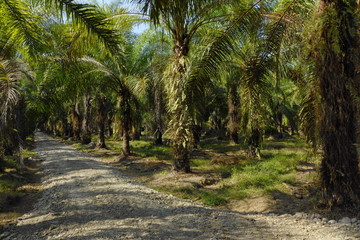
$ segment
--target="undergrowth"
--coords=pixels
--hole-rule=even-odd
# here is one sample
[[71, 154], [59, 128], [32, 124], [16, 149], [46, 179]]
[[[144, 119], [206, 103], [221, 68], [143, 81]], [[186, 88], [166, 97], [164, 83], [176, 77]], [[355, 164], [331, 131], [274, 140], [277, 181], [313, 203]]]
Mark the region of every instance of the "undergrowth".
[[[17, 191], [18, 188], [26, 183], [24, 180], [25, 178], [22, 176], [26, 170], [26, 165], [24, 170], [21, 168], [19, 162], [19, 152], [11, 156], [5, 156], [2, 162], [2, 167], [3, 171], [0, 174], [0, 212], [6, 208], [7, 204], [15, 199], [23, 196], [23, 193]], [[33, 142], [33, 138], [27, 138], [25, 144], [25, 148], [23, 149], [22, 156], [25, 159], [33, 156], [35, 153], [30, 150]]]

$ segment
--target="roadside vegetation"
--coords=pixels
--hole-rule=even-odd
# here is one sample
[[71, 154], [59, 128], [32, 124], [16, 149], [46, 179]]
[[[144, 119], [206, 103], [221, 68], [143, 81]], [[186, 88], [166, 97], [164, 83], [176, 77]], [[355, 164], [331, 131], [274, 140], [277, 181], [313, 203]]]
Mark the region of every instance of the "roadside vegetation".
[[11, 223], [16, 219], [31, 209], [37, 198], [41, 192], [41, 187], [39, 186], [40, 178], [39, 172], [40, 170], [40, 162], [34, 162], [35, 152], [32, 151], [33, 145], [33, 139], [29, 137], [25, 143], [23, 151], [21, 156], [24, 160], [24, 164], [22, 167], [19, 163], [20, 156], [17, 154], [5, 157], [2, 163], [3, 172], [0, 173], [0, 226]]

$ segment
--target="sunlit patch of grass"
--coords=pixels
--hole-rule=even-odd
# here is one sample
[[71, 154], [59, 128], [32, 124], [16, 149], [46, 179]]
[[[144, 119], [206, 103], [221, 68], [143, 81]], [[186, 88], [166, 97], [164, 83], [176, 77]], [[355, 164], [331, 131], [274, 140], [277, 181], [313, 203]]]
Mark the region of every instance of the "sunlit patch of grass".
[[11, 198], [13, 198], [20, 194], [16, 192], [16, 189], [23, 184], [19, 179], [15, 178], [10, 175], [6, 173], [4, 173], [0, 175], [0, 210], [1, 210], [5, 207], [6, 207], [8, 199]]
[[16, 219], [23, 215], [22, 213], [12, 212], [8, 213], [0, 213], [0, 223], [3, 222], [5, 222], [11, 220]]
[[248, 164], [235, 167], [232, 168], [232, 173], [231, 178], [224, 182], [223, 195], [239, 199], [247, 197], [265, 194], [276, 190], [284, 192], [283, 183], [291, 184], [295, 184], [296, 180], [295, 176], [296, 168], [300, 161], [304, 159], [307, 156], [303, 154], [282, 154], [279, 153], [275, 154], [268, 154], [264, 160], [254, 160]]
[[14, 155], [12, 156], [5, 156], [4, 160], [2, 164], [3, 164], [3, 168], [6, 169], [13, 169], [18, 170], [20, 167], [19, 163], [19, 159], [18, 156]]
[[143, 141], [139, 140], [141, 141], [131, 141], [130, 143], [131, 147], [131, 151], [132, 151], [144, 158], [152, 158], [160, 160], [171, 160], [172, 158], [171, 149], [169, 146], [163, 145], [155, 145], [150, 141]]
[[202, 149], [208, 149], [218, 153], [222, 153], [240, 150], [240, 145], [233, 145], [229, 144], [229, 142], [225, 140], [218, 140], [214, 138], [210, 138], [212, 139], [206, 139], [205, 141], [201, 141], [199, 144], [199, 148]]
[[240, 189], [233, 185], [225, 185], [218, 191], [221, 196], [233, 199], [241, 200], [255, 195], [258, 195], [258, 190], [256, 194], [252, 189]]
[[2, 174], [1, 176], [0, 174], [0, 193], [10, 192], [14, 191], [17, 187], [21, 185], [21, 182], [18, 180], [17, 179], [6, 176], [6, 174]]
[[307, 144], [303, 139], [296, 137], [292, 138], [287, 138], [272, 140], [265, 140], [263, 144], [262, 145], [263, 149], [271, 150], [278, 149], [290, 148], [291, 149], [305, 149], [307, 146]]
[[192, 159], [191, 162], [191, 167], [193, 167], [199, 169], [207, 169], [212, 168], [211, 164], [211, 160], [206, 158], [198, 158], [196, 159]]
[[217, 206], [224, 205], [228, 202], [227, 199], [218, 194], [210, 192], [203, 191], [199, 193], [201, 194], [200, 195], [202, 203], [209, 206]]
[[88, 148], [88, 146], [86, 145], [80, 144], [76, 144], [75, 143], [74, 148], [81, 151], [82, 150], [87, 150]]
[[34, 156], [36, 153], [28, 149], [24, 149], [22, 153], [23, 154], [23, 158], [28, 158]]
[[161, 171], [157, 173], [154, 174], [157, 176], [164, 176], [169, 174], [170, 172], [171, 174], [171, 170], [165, 170]]
[[122, 142], [119, 140], [111, 140], [109, 139], [105, 141], [106, 145], [108, 149], [113, 151], [117, 153], [120, 153], [122, 148], [121, 147]]

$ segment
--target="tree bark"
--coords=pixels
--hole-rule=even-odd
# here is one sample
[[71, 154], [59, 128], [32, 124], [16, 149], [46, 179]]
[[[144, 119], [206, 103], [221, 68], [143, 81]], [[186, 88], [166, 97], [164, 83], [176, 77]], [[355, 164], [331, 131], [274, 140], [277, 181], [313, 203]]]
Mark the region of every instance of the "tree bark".
[[73, 107], [71, 117], [72, 135], [73, 139], [76, 140], [76, 141], [81, 139], [80, 134], [81, 136], [81, 123], [82, 123], [81, 119], [81, 115], [80, 115], [78, 103], [76, 103]]
[[173, 170], [180, 172], [191, 172], [190, 165], [190, 145], [192, 136], [190, 127], [191, 123], [191, 118], [189, 112], [187, 90], [185, 86], [185, 76], [186, 68], [185, 59], [188, 53], [189, 48], [184, 39], [180, 37], [180, 39], [175, 39], [175, 45], [174, 49], [175, 59], [175, 63], [171, 88], [174, 91], [170, 94], [171, 114], [172, 118], [171, 122], [171, 126], [173, 134], [173, 145], [174, 159]]
[[22, 171], [25, 166], [24, 162], [23, 153], [23, 141], [24, 141], [26, 137], [25, 116], [26, 104], [25, 97], [21, 95], [16, 106], [16, 127], [17, 131], [16, 133], [17, 141], [18, 147], [17, 145], [19, 156], [19, 163], [21, 171]]
[[131, 113], [130, 98], [130, 94], [127, 90], [123, 90], [119, 99], [120, 101], [121, 121], [123, 135], [122, 133], [122, 142], [123, 140], [122, 147], [122, 153], [125, 157], [126, 156], [130, 155], [130, 139], [131, 119]]
[[142, 124], [135, 124], [135, 125], [132, 130], [132, 140], [140, 140], [141, 133], [141, 129], [140, 125]]
[[283, 132], [283, 123], [282, 125], [283, 119], [283, 113], [279, 110], [277, 110], [275, 114], [275, 119], [278, 135], [279, 138], [283, 138], [284, 137]]
[[161, 84], [157, 81], [154, 85], [154, 95], [155, 115], [155, 119], [156, 129], [154, 132], [154, 144], [157, 145], [162, 145], [163, 143], [162, 139], [163, 131], [162, 112], [163, 110], [162, 105], [163, 104], [162, 97]]
[[228, 128], [229, 138], [230, 144], [238, 144], [239, 139], [238, 135], [239, 127], [239, 120], [240, 122], [239, 115], [240, 104], [238, 92], [237, 85], [236, 83], [231, 83], [229, 91], [227, 104], [228, 102]]
[[106, 109], [105, 105], [106, 99], [104, 96], [102, 96], [98, 98], [97, 115], [96, 121], [97, 121], [98, 128], [99, 134], [99, 138], [98, 142], [97, 147], [102, 148], [106, 148], [105, 137], [105, 131], [106, 113]]
[[258, 130], [260, 129], [253, 129], [251, 130], [251, 134], [249, 137], [247, 142], [248, 148], [248, 156], [252, 158], [256, 158], [260, 160], [261, 159], [260, 150], [260, 144], [262, 140], [262, 135], [261, 131]]
[[91, 107], [90, 102], [91, 98], [89, 94], [86, 94], [83, 99], [84, 113], [82, 124], [81, 135], [82, 143], [85, 144], [89, 144], [91, 141], [91, 124], [90, 113]]
[[351, 206], [360, 202], [360, 185], [357, 152], [355, 145], [356, 137], [354, 102], [349, 90], [349, 85], [354, 82], [356, 71], [355, 60], [359, 45], [357, 31], [358, 27], [355, 22], [355, 13], [357, 8], [357, 4], [355, 0], [343, 1], [345, 0], [323, 0], [321, 7], [323, 25], [320, 32], [321, 36], [321, 47], [316, 59], [316, 64], [323, 110], [320, 120], [320, 138], [324, 152], [321, 165], [321, 186], [323, 198], [328, 206]]

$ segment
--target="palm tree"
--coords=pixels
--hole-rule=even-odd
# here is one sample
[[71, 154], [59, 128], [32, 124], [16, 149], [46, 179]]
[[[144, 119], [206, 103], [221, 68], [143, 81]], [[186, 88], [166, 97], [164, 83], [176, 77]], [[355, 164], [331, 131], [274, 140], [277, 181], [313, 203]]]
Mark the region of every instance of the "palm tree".
[[[92, 66], [87, 74], [101, 74], [101, 78], [103, 82], [103, 85], [110, 89], [117, 94], [118, 100], [118, 110], [122, 133], [122, 154], [126, 156], [130, 155], [130, 135], [135, 117], [134, 111], [139, 107], [139, 96], [143, 94], [145, 88], [142, 87], [145, 78], [146, 62], [143, 61], [141, 54], [135, 58], [130, 54], [128, 54], [124, 63], [124, 65], [115, 58], [110, 58], [102, 59], [103, 63], [93, 58], [85, 57], [79, 60], [82, 63], [90, 64]], [[131, 41], [128, 45], [128, 51], [131, 52]]]
[[167, 66], [168, 60], [171, 53], [171, 40], [168, 35], [164, 34], [164, 31], [153, 29], [149, 29], [142, 34], [136, 39], [134, 49], [137, 55], [141, 55], [147, 63], [141, 64], [146, 69], [147, 87], [148, 89], [144, 101], [147, 108], [153, 110], [149, 112], [149, 115], [147, 121], [148, 127], [153, 135], [154, 143], [156, 145], [162, 145], [163, 141], [162, 137], [166, 129], [165, 117], [166, 118], [165, 86], [163, 75]]
[[[192, 129], [195, 123], [193, 101], [193, 91], [191, 87], [192, 82], [189, 77], [191, 70], [191, 62], [190, 62], [192, 43], [200, 28], [206, 24], [224, 20], [226, 18], [222, 10], [224, 6], [222, 1], [218, 1], [209, 0], [203, 1], [181, 0], [164, 1], [154, 0], [140, 0], [135, 2], [141, 6], [143, 13], [147, 14], [156, 25], [163, 27], [168, 32], [172, 39], [173, 53], [165, 75], [163, 76], [166, 80], [168, 92], [169, 113], [172, 118], [169, 123], [169, 127], [168, 132], [172, 140], [174, 155], [174, 162], [173, 167], [175, 171], [190, 172], [190, 158], [189, 154], [193, 141], [193, 136]], [[228, 3], [230, 1], [223, 1]]]
[[[0, 118], [0, 162], [5, 154], [12, 154], [13, 150], [18, 150], [20, 157], [20, 167], [24, 165], [22, 160], [22, 143], [26, 136], [26, 129], [24, 123], [24, 114], [26, 107], [25, 98], [24, 94], [19, 89], [26, 86], [23, 83], [26, 78], [31, 78], [31, 72], [29, 69], [27, 64], [19, 59], [14, 57], [10, 58], [4, 55], [0, 55], [0, 105], [2, 112]], [[5, 49], [4, 45], [0, 48]]]
[[313, 47], [313, 57], [316, 68], [317, 83], [319, 87], [321, 99], [321, 104], [319, 137], [323, 148], [323, 155], [321, 167], [321, 187], [325, 203], [330, 206], [351, 206], [360, 202], [360, 185], [357, 150], [355, 145], [356, 141], [356, 136], [354, 104], [354, 99], [349, 88], [352, 84], [356, 84], [357, 64], [358, 44], [358, 25], [356, 19], [358, 6], [357, 1], [353, 0], [348, 1], [338, 0], [322, 0], [319, 6], [319, 13], [314, 16], [320, 20], [313, 30], [311, 44]]
[[240, 111], [240, 105], [239, 86], [239, 82], [240, 76], [238, 76], [238, 72], [236, 71], [229, 71], [230, 73], [228, 80], [228, 92], [227, 96], [228, 112], [228, 124], [227, 124], [230, 143], [231, 144], [238, 144], [239, 142], [239, 138], [238, 131], [239, 133]]

